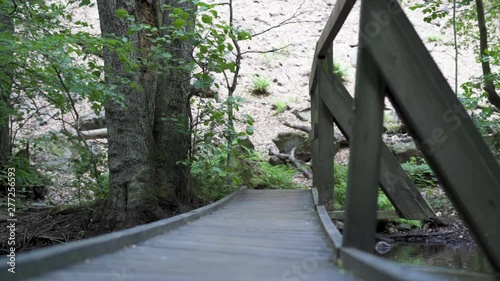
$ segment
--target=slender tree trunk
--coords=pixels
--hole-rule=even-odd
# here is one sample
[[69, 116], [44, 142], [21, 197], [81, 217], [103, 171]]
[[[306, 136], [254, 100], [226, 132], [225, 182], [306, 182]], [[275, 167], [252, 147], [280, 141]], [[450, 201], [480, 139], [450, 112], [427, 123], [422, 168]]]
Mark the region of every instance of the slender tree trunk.
[[[166, 216], [163, 207], [184, 209], [191, 202], [191, 193], [188, 183], [189, 171], [177, 162], [186, 158], [189, 146], [189, 135], [179, 133], [179, 128], [187, 130], [187, 115], [189, 111], [187, 96], [183, 90], [189, 87], [189, 73], [182, 72], [174, 67], [167, 73], [159, 74], [154, 70], [144, 68], [133, 74], [127, 73], [117, 54], [105, 49], [104, 58], [105, 65], [111, 73], [107, 77], [109, 83], [113, 83], [113, 77], [125, 77], [141, 86], [140, 91], [125, 84], [117, 90], [124, 95], [126, 108], [121, 107], [117, 102], [111, 101], [105, 105], [108, 132], [110, 181], [110, 215], [119, 222], [118, 227], [134, 223], [152, 221]], [[165, 4], [180, 6], [177, 1], [171, 0], [146, 1], [142, 0], [97, 0], [101, 25], [103, 35], [114, 34], [120, 37], [127, 37], [128, 23], [116, 16], [117, 9], [124, 9], [140, 23], [146, 23], [157, 27], [171, 23], [167, 13], [162, 13], [159, 7]], [[143, 59], [147, 57], [151, 46], [144, 33], [139, 32], [128, 39], [135, 44], [137, 51], [129, 56], [131, 60]], [[172, 54], [187, 59], [190, 55], [179, 52]], [[183, 121], [179, 124], [174, 118]], [[169, 47], [188, 47], [188, 46], [171, 46]]]
[[[12, 64], [7, 61], [0, 62], [0, 118], [0, 165], [5, 163], [10, 158], [12, 151], [12, 143], [10, 131], [10, 118], [11, 104], [10, 100], [12, 83], [13, 82], [14, 68]], [[0, 36], [5, 37], [13, 36], [14, 30], [14, 26], [12, 17], [7, 10], [0, 9]], [[12, 57], [11, 46], [2, 46], [1, 44], [6, 44], [0, 42], [0, 47], [1, 57], [6, 58]]]
[[478, 17], [478, 21], [480, 40], [480, 55], [483, 74], [484, 80], [484, 89], [487, 93], [488, 100], [498, 109], [500, 109], [500, 95], [496, 92], [495, 85], [492, 78], [492, 74], [490, 65], [489, 60], [482, 59], [487, 56], [488, 48], [488, 35], [486, 23], [485, 18], [485, 14], [483, 0], [476, 0], [476, 6]]

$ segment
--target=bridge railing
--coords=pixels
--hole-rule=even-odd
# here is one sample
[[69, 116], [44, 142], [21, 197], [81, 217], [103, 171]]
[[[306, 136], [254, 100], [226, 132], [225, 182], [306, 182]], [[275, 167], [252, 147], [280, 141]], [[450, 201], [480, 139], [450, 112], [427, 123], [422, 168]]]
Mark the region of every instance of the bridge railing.
[[[464, 220], [496, 272], [500, 271], [500, 186], [500, 167], [468, 115], [427, 50], [396, 0], [377, 0], [361, 1], [355, 97], [354, 100], [333, 71], [333, 42], [354, 5], [356, 0], [338, 0], [318, 42], [310, 76], [310, 89], [312, 108], [313, 172], [313, 185], [319, 190], [318, 203], [332, 209], [334, 192], [333, 157], [334, 151], [333, 122], [349, 140], [350, 150], [349, 170], [344, 229], [340, 254], [344, 266], [348, 268], [362, 265], [367, 268], [378, 268], [371, 255], [364, 254], [373, 252], [375, 241], [378, 185], [381, 186], [401, 216], [412, 219], [435, 219], [435, 214], [382, 141], [384, 100], [387, 96], [405, 124], [457, 210]], [[391, 280], [390, 276], [382, 275]]]

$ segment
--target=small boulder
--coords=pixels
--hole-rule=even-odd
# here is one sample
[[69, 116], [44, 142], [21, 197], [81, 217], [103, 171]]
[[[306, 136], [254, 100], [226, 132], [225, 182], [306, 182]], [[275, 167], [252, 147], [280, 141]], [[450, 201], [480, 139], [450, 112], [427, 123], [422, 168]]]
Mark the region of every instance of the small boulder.
[[423, 157], [423, 154], [419, 151], [414, 142], [396, 142], [398, 143], [387, 144], [388, 147], [396, 158], [398, 159], [400, 163], [403, 163], [408, 161], [413, 157]]
[[99, 113], [99, 115], [96, 114], [92, 112], [88, 114], [81, 117], [79, 121], [78, 128], [80, 130], [91, 130], [105, 128], [106, 126], [106, 120], [104, 116], [104, 112]]
[[308, 140], [308, 134], [304, 132], [283, 132], [278, 134], [278, 136], [272, 140], [278, 149], [280, 153], [290, 154], [293, 148], [295, 148], [295, 157], [300, 160], [308, 162], [311, 159], [312, 147], [311, 143]]

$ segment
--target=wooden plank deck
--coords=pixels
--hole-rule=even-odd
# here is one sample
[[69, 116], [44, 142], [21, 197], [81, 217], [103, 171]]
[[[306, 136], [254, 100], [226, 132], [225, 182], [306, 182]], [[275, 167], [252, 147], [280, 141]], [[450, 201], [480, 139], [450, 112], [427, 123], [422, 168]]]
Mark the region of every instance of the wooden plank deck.
[[105, 255], [46, 274], [30, 280], [45, 281], [72, 280], [112, 281], [155, 280], [203, 280], [207, 281], [236, 280], [356, 280], [349, 274], [343, 272], [331, 262], [334, 253], [328, 246], [325, 234], [321, 228], [310, 191], [306, 190], [248, 190], [242, 194], [240, 198], [217, 211], [179, 228], [114, 253]]

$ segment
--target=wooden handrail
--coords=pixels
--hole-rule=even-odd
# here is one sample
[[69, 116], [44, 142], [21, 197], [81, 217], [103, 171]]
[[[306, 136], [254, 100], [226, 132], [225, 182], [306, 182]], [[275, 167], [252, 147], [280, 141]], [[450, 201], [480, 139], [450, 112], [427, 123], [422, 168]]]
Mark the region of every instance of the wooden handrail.
[[[382, 130], [383, 99], [387, 96], [406, 125], [447, 193], [473, 234], [495, 270], [500, 272], [500, 215], [500, 166], [437, 66], [396, 0], [367, 0], [361, 2], [361, 12], [355, 102], [332, 71], [332, 46], [335, 38], [353, 7], [355, 0], [338, 0], [317, 43], [309, 81], [312, 109], [313, 168], [314, 174], [313, 184], [318, 190], [318, 200], [327, 207], [332, 188], [329, 184], [333, 179], [330, 169], [334, 157], [320, 151], [329, 151], [329, 143], [333, 142], [331, 131], [332, 119], [350, 142], [351, 150], [346, 217], [342, 247], [350, 247], [370, 252], [375, 242], [375, 233], [377, 182], [399, 183], [385, 190], [394, 205], [408, 203], [407, 209], [398, 209], [403, 217], [412, 217], [411, 209], [419, 210], [416, 215], [436, 219], [435, 214], [404, 174], [398, 164], [390, 159], [381, 140]], [[362, 256], [349, 254], [349, 258], [343, 263], [347, 268], [361, 264], [352, 260]], [[408, 197], [403, 199], [402, 194]]]
[[329, 49], [331, 48], [334, 40], [343, 25], [354, 5], [357, 0], [337, 0], [333, 10], [321, 35], [316, 46], [316, 50], [313, 61], [311, 72], [309, 85], [310, 87], [310, 91], [314, 90], [317, 77], [317, 72], [316, 74], [318, 59], [322, 59], [326, 57]]

